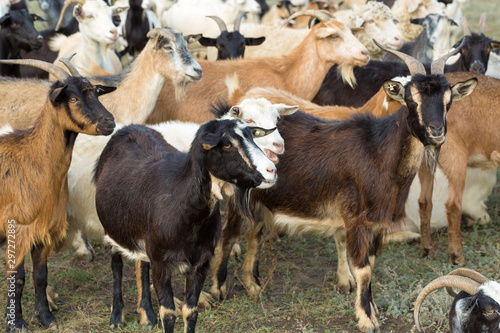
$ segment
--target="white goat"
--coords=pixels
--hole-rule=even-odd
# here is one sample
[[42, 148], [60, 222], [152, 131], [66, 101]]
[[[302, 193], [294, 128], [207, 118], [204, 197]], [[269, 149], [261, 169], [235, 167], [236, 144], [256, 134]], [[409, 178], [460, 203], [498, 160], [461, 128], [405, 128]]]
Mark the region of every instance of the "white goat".
[[399, 30], [403, 35], [404, 42], [414, 41], [423, 29], [421, 26], [410, 23], [410, 19], [419, 18], [423, 18], [430, 14], [439, 14], [443, 16], [446, 15], [443, 4], [437, 2], [437, 0], [396, 0], [392, 8], [392, 11], [395, 17], [401, 22], [397, 25]]
[[205, 16], [218, 16], [225, 22], [234, 22], [237, 16], [240, 12], [247, 11], [250, 13], [260, 13], [261, 7], [255, 0], [228, 0], [224, 1], [220, 0], [180, 0], [165, 11], [162, 16], [161, 21], [163, 25], [180, 31], [186, 35], [192, 34], [205, 33], [214, 23]]
[[[59, 51], [59, 55], [54, 64], [59, 65], [58, 59], [62, 57], [66, 57], [76, 53], [72, 61], [74, 65], [82, 75], [105, 74], [101, 72], [118, 73], [122, 68], [118, 56], [108, 47], [117, 41], [118, 35], [118, 31], [112, 21], [112, 16], [120, 13], [128, 8], [128, 6], [108, 6], [101, 0], [68, 0], [64, 6], [60, 18], [62, 18], [67, 7], [71, 4], [77, 2], [78, 4], [74, 7], [73, 14], [79, 23], [79, 28], [80, 32], [68, 37], [60, 35], [51, 40], [50, 46], [53, 51]], [[60, 21], [55, 29], [59, 28]]]

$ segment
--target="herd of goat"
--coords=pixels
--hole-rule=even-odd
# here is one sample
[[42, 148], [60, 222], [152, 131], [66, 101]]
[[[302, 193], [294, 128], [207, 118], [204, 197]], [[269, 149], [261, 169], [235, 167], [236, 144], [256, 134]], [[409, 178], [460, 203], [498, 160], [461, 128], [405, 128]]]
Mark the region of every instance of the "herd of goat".
[[[375, 259], [385, 242], [421, 239], [422, 256], [434, 256], [431, 231], [447, 226], [450, 263], [467, 266], [462, 247], [461, 224], [490, 222], [485, 201], [493, 190], [500, 161], [500, 56], [500, 42], [485, 35], [486, 13], [481, 16], [477, 33], [472, 31], [461, 11], [463, 0], [328, 1], [282, 0], [271, 6], [262, 0], [117, 0], [111, 3], [101, 0], [40, 0], [27, 3], [23, 0], [0, 0], [0, 243], [4, 245], [8, 288], [6, 332], [29, 332], [29, 324], [23, 319], [21, 303], [25, 278], [24, 258], [31, 253], [36, 314], [43, 328], [57, 327], [54, 287], [48, 286], [47, 261], [54, 249], [75, 248], [76, 254], [93, 261], [94, 251], [86, 237], [101, 240], [111, 248], [113, 279], [111, 328], [124, 328], [122, 273], [124, 256], [135, 261], [140, 325], [153, 329], [160, 322], [165, 332], [173, 332], [177, 315], [183, 316], [185, 332], [195, 332], [199, 304], [226, 298], [228, 290], [226, 276], [231, 253], [242, 251], [238, 244], [245, 223], [246, 253], [242, 267], [242, 281], [249, 295], [258, 296], [262, 291], [259, 279], [259, 256], [263, 242], [281, 235], [308, 233], [332, 236], [337, 248], [338, 291], [345, 293], [356, 291], [355, 313], [361, 332], [379, 332], [378, 311], [371, 288]], [[413, 318], [420, 332], [419, 310], [428, 293], [443, 287], [455, 298], [448, 318], [451, 332], [500, 332], [500, 284], [468, 268], [459, 268], [425, 286], [416, 301]], [[172, 292], [172, 274], [185, 274], [185, 300], [177, 301]], [[159, 304], [159, 320], [151, 302], [150, 279]], [[202, 291], [206, 278], [211, 274], [210, 294]]]

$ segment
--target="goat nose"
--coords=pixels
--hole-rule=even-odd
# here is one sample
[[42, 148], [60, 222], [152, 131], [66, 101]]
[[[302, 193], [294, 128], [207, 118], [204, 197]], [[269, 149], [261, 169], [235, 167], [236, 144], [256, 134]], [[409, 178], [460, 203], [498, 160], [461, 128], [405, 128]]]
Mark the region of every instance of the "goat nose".
[[270, 166], [266, 168], [266, 171], [272, 175], [275, 175], [276, 171], [276, 168], [271, 166]]
[[117, 30], [116, 29], [111, 29], [109, 32], [114, 36], [112, 37], [117, 38]]
[[434, 136], [441, 136], [444, 132], [444, 125], [442, 124], [433, 123], [429, 124], [429, 129], [431, 130], [431, 134]]
[[276, 147], [277, 151], [278, 154], [282, 154], [284, 151], [284, 145], [280, 142], [275, 142], [274, 141], [273, 146]]
[[364, 56], [369, 56], [369, 52], [367, 50], [363, 50], [362, 52], [361, 50], [361, 54]]
[[202, 68], [194, 68], [194, 72], [195, 71], [197, 75], [201, 77], [203, 73]]
[[41, 35], [39, 35], [35, 38], [38, 40], [42, 41], [43, 40], [43, 36]]

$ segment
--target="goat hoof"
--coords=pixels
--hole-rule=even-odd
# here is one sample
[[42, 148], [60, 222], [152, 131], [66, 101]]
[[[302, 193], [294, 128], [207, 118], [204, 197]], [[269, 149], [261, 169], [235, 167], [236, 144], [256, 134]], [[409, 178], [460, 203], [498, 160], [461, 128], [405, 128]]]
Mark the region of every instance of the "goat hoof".
[[38, 317], [41, 324], [44, 328], [57, 328], [57, 320], [55, 316], [49, 311], [45, 311], [38, 314]]
[[112, 324], [110, 325], [110, 329], [121, 329], [119, 330], [123, 329], [123, 324], [119, 323], [120, 324]]
[[449, 263], [452, 265], [457, 265], [461, 267], [464, 267], [467, 263], [467, 262], [465, 258], [462, 254], [451, 254], [450, 257]]
[[423, 248], [421, 252], [421, 257], [424, 258], [428, 257], [433, 258], [434, 258], [434, 253], [435, 253], [433, 248]]
[[20, 318], [20, 320], [16, 320], [14, 321], [14, 325], [7, 324], [6, 331], [6, 332], [11, 333], [31, 333], [33, 332], [29, 330], [29, 325], [25, 322], [23, 318]]

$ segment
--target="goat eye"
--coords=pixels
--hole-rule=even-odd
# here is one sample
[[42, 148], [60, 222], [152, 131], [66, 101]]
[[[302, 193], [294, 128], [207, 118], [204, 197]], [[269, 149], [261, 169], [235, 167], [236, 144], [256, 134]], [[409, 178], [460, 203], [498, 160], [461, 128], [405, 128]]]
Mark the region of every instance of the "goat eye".
[[253, 123], [254, 122], [253, 119], [250, 119], [246, 120], [246, 123]]
[[171, 45], [166, 44], [165, 46], [164, 44], [164, 49], [167, 51], [171, 51], [172, 49]]
[[94, 19], [94, 15], [88, 15], [87, 18], [90, 19]]
[[71, 103], [76, 103], [77, 99], [73, 97], [74, 98], [70, 98], [69, 101]]
[[12, 23], [10, 26], [11, 29], [15, 29], [19, 28], [20, 25], [17, 23]]
[[223, 146], [224, 149], [228, 149], [231, 148], [231, 144], [229, 143]]
[[484, 311], [484, 313], [486, 316], [490, 316], [494, 314], [496, 312], [494, 310], [490, 310], [488, 311]]
[[333, 34], [333, 35], [328, 36], [333, 39], [335, 39], [341, 37], [337, 34]]
[[372, 19], [371, 19], [367, 21], [368, 24], [372, 24], [376, 22]]

